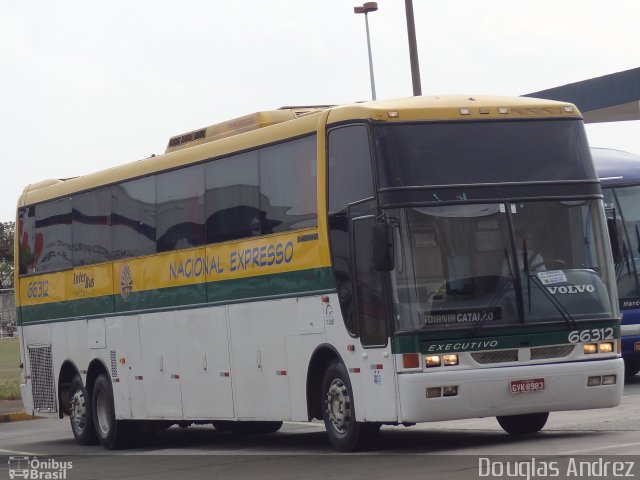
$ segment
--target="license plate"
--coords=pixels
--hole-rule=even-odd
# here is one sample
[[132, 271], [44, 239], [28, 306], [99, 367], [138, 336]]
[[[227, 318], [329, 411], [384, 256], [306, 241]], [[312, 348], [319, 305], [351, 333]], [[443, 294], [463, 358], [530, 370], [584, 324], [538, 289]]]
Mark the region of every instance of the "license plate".
[[533, 379], [515, 380], [510, 382], [510, 389], [511, 393], [522, 393], [538, 391], [543, 390], [545, 386], [544, 378], [537, 378]]

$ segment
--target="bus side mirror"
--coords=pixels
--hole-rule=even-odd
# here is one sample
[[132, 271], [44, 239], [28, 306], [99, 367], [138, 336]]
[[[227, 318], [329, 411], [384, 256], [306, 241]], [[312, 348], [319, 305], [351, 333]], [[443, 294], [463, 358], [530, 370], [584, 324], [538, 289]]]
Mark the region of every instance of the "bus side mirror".
[[388, 223], [376, 223], [373, 227], [373, 260], [375, 270], [381, 272], [391, 271], [394, 267], [394, 256], [393, 235], [392, 226]]

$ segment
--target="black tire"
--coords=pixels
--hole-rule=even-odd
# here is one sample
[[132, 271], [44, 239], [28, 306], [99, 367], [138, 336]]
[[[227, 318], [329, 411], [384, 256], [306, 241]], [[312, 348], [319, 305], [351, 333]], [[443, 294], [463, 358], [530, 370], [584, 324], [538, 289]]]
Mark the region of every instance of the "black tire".
[[231, 432], [232, 434], [243, 435], [264, 434], [277, 432], [282, 427], [283, 423], [282, 421], [229, 421], [224, 420], [218, 421], [211, 422], [216, 430], [226, 432]]
[[78, 374], [71, 380], [69, 391], [69, 407], [71, 428], [76, 442], [80, 445], [94, 445], [98, 443], [97, 435], [94, 427], [91, 395], [83, 385], [82, 380]]
[[133, 445], [136, 439], [136, 434], [134, 426], [131, 421], [116, 420], [112, 386], [110, 381], [104, 374], [100, 374], [96, 380], [93, 388], [92, 405], [95, 431], [100, 442], [106, 449], [113, 450], [127, 448]]
[[517, 415], [501, 416], [496, 417], [498, 422], [505, 432], [514, 435], [532, 434], [541, 430], [545, 425], [549, 416], [549, 412], [543, 412], [541, 413], [537, 413]]
[[347, 452], [367, 450], [371, 448], [378, 436], [380, 424], [369, 422], [355, 422], [355, 407], [352, 394], [352, 389], [346, 367], [340, 362], [333, 362], [327, 368], [324, 374], [322, 384], [322, 407], [324, 424], [331, 444], [337, 451]]
[[640, 370], [640, 359], [636, 359], [630, 360], [625, 359], [624, 363], [625, 367], [625, 377], [632, 377], [636, 375]]
[[213, 421], [212, 424], [214, 428], [218, 431], [223, 432], [227, 432], [231, 431], [231, 424], [235, 422], [223, 420], [221, 421]]

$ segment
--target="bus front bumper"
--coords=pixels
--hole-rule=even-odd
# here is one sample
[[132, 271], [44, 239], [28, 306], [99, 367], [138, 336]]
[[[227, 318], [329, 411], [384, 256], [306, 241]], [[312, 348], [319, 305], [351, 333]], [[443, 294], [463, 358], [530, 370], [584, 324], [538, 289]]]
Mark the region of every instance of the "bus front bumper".
[[[596, 361], [458, 370], [418, 373], [402, 373], [398, 375], [400, 406], [400, 421], [411, 423], [556, 411], [578, 410], [616, 406], [621, 402], [624, 384], [624, 365], [621, 358]], [[544, 383], [544, 388], [512, 394], [512, 383], [525, 383], [536, 380], [536, 387], [540, 387], [540, 378]], [[615, 375], [615, 384], [587, 386], [589, 377], [601, 377]], [[447, 393], [451, 396], [437, 396], [438, 388], [457, 386], [457, 393], [453, 396], [450, 388]]]

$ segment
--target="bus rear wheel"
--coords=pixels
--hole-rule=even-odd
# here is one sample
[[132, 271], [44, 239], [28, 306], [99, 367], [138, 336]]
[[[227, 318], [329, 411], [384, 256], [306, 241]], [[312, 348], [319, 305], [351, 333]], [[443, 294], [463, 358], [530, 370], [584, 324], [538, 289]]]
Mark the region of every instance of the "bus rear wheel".
[[337, 450], [343, 452], [359, 451], [370, 449], [379, 434], [380, 424], [369, 422], [355, 422], [355, 409], [350, 382], [346, 368], [343, 363], [335, 362], [330, 364], [324, 374], [322, 384], [322, 394], [323, 418], [329, 439], [333, 447]]
[[520, 415], [498, 416], [496, 418], [503, 430], [510, 434], [515, 435], [530, 434], [540, 431], [545, 425], [549, 416], [549, 412], [541, 412], [543, 413], [524, 414]]
[[76, 375], [72, 380], [70, 384], [70, 391], [69, 405], [70, 415], [70, 424], [76, 442], [81, 445], [93, 445], [98, 443], [98, 439], [95, 430], [93, 420], [93, 415], [91, 405], [91, 395], [83, 385], [80, 375]]
[[136, 437], [132, 422], [121, 420], [116, 420], [115, 413], [112, 385], [108, 378], [103, 373], [96, 378], [93, 390], [92, 402], [95, 430], [100, 443], [106, 448], [110, 450], [120, 449], [129, 447], [133, 444]]

